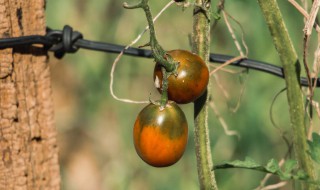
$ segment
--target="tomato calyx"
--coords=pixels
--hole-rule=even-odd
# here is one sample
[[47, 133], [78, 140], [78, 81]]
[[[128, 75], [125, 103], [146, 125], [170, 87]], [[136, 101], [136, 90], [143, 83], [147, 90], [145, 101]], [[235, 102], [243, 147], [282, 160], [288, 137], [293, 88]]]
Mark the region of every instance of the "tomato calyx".
[[174, 101], [168, 100], [167, 100], [166, 104], [162, 105], [161, 102], [161, 100], [153, 100], [149, 99], [150, 103], [154, 105], [159, 106], [159, 110], [162, 111], [168, 107], [169, 109], [171, 106], [171, 104], [175, 103]]
[[[156, 63], [154, 70], [154, 78], [155, 86], [161, 94], [167, 93], [168, 99], [172, 100], [179, 104], [184, 104], [189, 103], [194, 101], [204, 93], [208, 84], [209, 80], [209, 71], [207, 66], [203, 59], [197, 55], [189, 51], [177, 49], [166, 52], [176, 63], [175, 68], [176, 69], [174, 73], [166, 73], [162, 67], [161, 63]], [[174, 74], [174, 76], [170, 75]]]
[[169, 86], [168, 78], [172, 75], [174, 75], [176, 78], [178, 75], [178, 68], [180, 64], [180, 62], [175, 61], [171, 55], [166, 52], [165, 56], [164, 54], [164, 59], [169, 62], [170, 65], [174, 67], [173, 68], [172, 71], [168, 71], [166, 66], [161, 63], [157, 62], [156, 64], [159, 64], [161, 68], [162, 77], [162, 81], [161, 83], [159, 78], [156, 78], [154, 82], [156, 87], [161, 89], [161, 98], [160, 103], [162, 108], [164, 108], [166, 105], [168, 101], [168, 84]]
[[169, 64], [173, 65], [172, 68], [172, 70], [168, 70], [165, 65], [164, 65], [160, 63], [161, 66], [165, 68], [167, 73], [167, 77], [168, 77], [173, 74], [174, 76], [178, 76], [178, 74], [177, 70], [180, 64], [180, 62], [175, 61], [171, 55], [166, 52], [164, 57], [166, 61], [167, 60], [169, 63]]

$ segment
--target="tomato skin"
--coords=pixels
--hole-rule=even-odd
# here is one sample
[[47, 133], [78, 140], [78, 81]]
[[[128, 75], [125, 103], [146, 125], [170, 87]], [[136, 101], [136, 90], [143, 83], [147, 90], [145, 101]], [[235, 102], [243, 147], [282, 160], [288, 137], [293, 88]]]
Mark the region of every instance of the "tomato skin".
[[169, 102], [164, 109], [160, 109], [160, 105], [158, 105], [151, 103], [144, 108], [139, 114], [134, 125], [133, 133], [134, 145], [137, 153], [143, 161], [152, 166], [157, 167], [164, 167], [172, 165], [178, 161], [182, 156], [185, 150], [186, 145], [188, 140], [188, 126], [186, 118], [182, 110], [178, 106], [175, 102]]
[[[184, 104], [189, 103], [194, 101], [198, 98], [206, 91], [209, 80], [209, 71], [207, 66], [205, 62], [197, 55], [185, 50], [174, 50], [166, 52], [176, 61], [180, 63], [177, 69], [177, 76], [173, 75], [173, 74], [169, 76], [168, 81], [168, 99], [176, 102], [180, 104]], [[160, 64], [157, 63], [154, 69], [154, 79], [155, 83], [160, 82], [156, 86], [161, 93], [162, 81], [163, 77], [162, 75], [161, 68]]]

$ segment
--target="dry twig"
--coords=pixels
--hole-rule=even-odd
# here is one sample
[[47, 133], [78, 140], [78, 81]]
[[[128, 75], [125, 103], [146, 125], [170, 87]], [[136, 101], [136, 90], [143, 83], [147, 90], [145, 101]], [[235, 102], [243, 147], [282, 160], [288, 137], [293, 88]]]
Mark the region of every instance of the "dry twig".
[[247, 58], [243, 56], [238, 56], [236, 57], [235, 57], [222, 64], [217, 67], [212, 71], [211, 70], [210, 75], [214, 75], [213, 74], [221, 69], [226, 66], [230, 65], [231, 63]]
[[[272, 175], [273, 174], [266, 174], [264, 178], [261, 180], [260, 185], [256, 188], [254, 189], [257, 190], [270, 190], [279, 188], [285, 186], [287, 183], [287, 181], [283, 181], [278, 183], [266, 186], [265, 185], [266, 183]], [[280, 160], [279, 165], [280, 167], [284, 164], [285, 160], [284, 158]]]
[[224, 130], [225, 134], [229, 136], [233, 136], [233, 135], [238, 137], [238, 139], [240, 139], [240, 135], [237, 131], [233, 130], [229, 130], [228, 126], [224, 119], [223, 118], [220, 114], [214, 102], [212, 101], [210, 101], [210, 106], [214, 112], [220, 123]]

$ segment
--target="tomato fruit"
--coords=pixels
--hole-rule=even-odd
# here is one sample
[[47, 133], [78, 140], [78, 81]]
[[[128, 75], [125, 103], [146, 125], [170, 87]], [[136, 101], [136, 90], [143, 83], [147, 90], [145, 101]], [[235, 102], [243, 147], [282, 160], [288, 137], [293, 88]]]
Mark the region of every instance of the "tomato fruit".
[[[209, 79], [209, 71], [207, 66], [203, 60], [197, 55], [185, 50], [173, 50], [167, 52], [173, 59], [174, 61], [179, 63], [177, 70], [177, 75], [170, 75], [168, 79], [168, 99], [176, 102], [182, 104], [189, 103], [194, 101], [204, 93], [207, 87]], [[155, 85], [160, 93], [161, 92], [162, 82], [163, 78], [161, 70], [161, 65], [157, 63], [154, 69], [154, 76]]]
[[183, 112], [177, 104], [171, 101], [169, 101], [165, 107], [166, 108], [161, 108], [161, 106], [153, 103], [151, 103], [144, 108], [142, 110], [137, 117], [134, 126], [133, 133], [134, 145], [137, 153], [143, 161], [152, 166], [157, 167], [164, 167], [172, 165], [178, 161], [182, 156], [184, 152], [188, 139], [188, 126], [186, 118]]

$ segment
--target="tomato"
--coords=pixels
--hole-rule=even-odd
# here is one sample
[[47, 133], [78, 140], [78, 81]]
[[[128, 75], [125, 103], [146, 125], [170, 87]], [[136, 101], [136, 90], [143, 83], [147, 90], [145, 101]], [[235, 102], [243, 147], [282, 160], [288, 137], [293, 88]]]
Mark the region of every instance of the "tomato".
[[182, 156], [185, 150], [186, 145], [188, 140], [188, 126], [186, 118], [183, 112], [177, 104], [171, 101], [169, 101], [165, 107], [166, 108], [161, 108], [161, 106], [157, 104], [151, 103], [144, 108], [138, 115], [134, 125], [133, 133], [134, 145], [137, 153], [143, 161], [152, 166], [157, 167], [164, 167], [172, 165], [178, 161]]
[[[175, 61], [179, 63], [177, 70], [177, 75], [170, 75], [168, 79], [168, 99], [176, 102], [182, 104], [193, 102], [205, 92], [208, 84], [209, 78], [209, 71], [207, 66], [203, 60], [199, 56], [188, 51], [182, 50], [173, 50], [167, 52], [173, 59]], [[155, 85], [161, 93], [162, 81], [163, 78], [161, 70], [161, 65], [157, 63], [154, 69], [154, 76]]]

